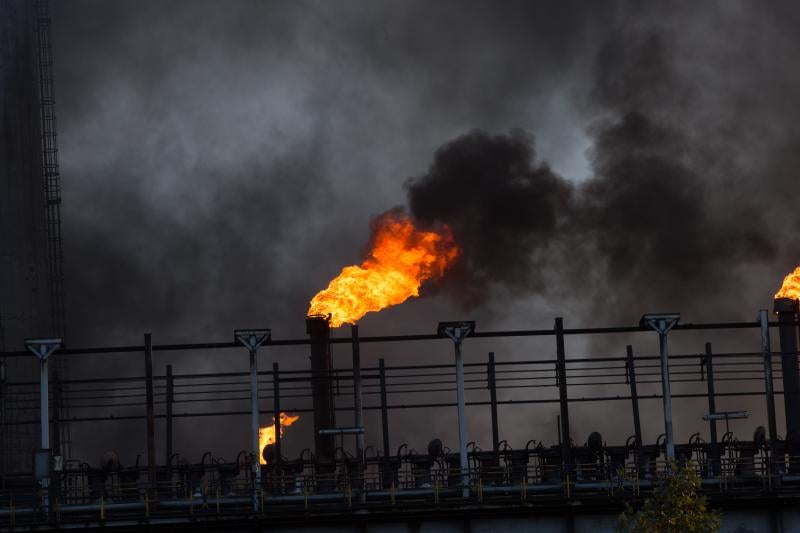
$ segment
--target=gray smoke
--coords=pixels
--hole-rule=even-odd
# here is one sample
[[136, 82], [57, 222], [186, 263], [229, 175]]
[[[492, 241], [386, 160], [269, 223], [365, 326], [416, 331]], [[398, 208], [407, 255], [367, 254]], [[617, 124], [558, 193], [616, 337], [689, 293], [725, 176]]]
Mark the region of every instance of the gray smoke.
[[[468, 314], [483, 327], [550, 327], [553, 314], [564, 314], [570, 325], [631, 325], [644, 311], [678, 310], [691, 320], [752, 318], [754, 310], [767, 304], [782, 276], [800, 262], [800, 218], [795, 197], [800, 141], [800, 112], [793, 102], [800, 89], [800, 76], [790, 60], [797, 55], [800, 11], [793, 1], [754, 5], [729, 3], [557, 2], [350, 2], [162, 2], [73, 0], [52, 5], [62, 171], [68, 322], [72, 346], [139, 342], [145, 329], [155, 332], [157, 342], [228, 340], [234, 327], [271, 326], [276, 337], [302, 337], [308, 300], [347, 264], [359, 263], [372, 217], [407, 199], [409, 211], [424, 224], [450, 223], [466, 253], [440, 286], [425, 288], [429, 297], [364, 319], [362, 334], [430, 331], [437, 320]], [[242, 369], [239, 361], [211, 357], [201, 360], [208, 370]], [[140, 360], [108, 363], [109, 373], [141, 373]], [[289, 368], [304, 368], [307, 358], [281, 352], [275, 357]], [[79, 375], [97, 375], [96, 363], [88, 358], [75, 368]]]
[[444, 283], [451, 286], [470, 303], [477, 304], [490, 297], [492, 283], [506, 283], [516, 287], [532, 289], [539, 286], [535, 253], [546, 251], [568, 209], [573, 187], [549, 168], [536, 162], [532, 138], [519, 130], [507, 135], [491, 135], [482, 131], [475, 131], [446, 144], [437, 151], [429, 171], [408, 183], [408, 201], [411, 213], [423, 224], [447, 224], [453, 229], [454, 237], [463, 252]]
[[588, 109], [598, 117], [586, 126], [593, 143], [588, 153], [593, 176], [575, 186], [535, 158], [533, 137], [517, 131], [497, 136], [477, 130], [440, 147], [428, 172], [410, 181], [407, 191], [410, 210], [422, 223], [449, 223], [465, 252], [446, 284], [471, 303], [484, 303], [494, 284], [505, 284], [517, 289], [542, 290], [545, 271], [562, 268], [565, 286], [591, 276], [598, 286], [588, 293], [599, 306], [613, 298], [618, 308], [640, 312], [643, 305], [690, 308], [698, 292], [713, 298], [721, 291], [730, 299], [730, 287], [746, 284], [745, 279], [729, 278], [729, 270], [775, 260], [780, 238], [767, 228], [763, 206], [731, 189], [730, 178], [718, 179], [715, 168], [701, 158], [705, 145], [690, 137], [695, 125], [688, 115], [692, 88], [678, 74], [664, 35], [657, 32], [620, 32], [597, 52], [594, 84], [587, 98]]

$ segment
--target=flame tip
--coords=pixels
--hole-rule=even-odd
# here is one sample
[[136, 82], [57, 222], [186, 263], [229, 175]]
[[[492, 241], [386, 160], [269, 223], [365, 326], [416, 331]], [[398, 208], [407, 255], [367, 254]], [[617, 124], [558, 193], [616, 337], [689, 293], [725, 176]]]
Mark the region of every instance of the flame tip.
[[[260, 454], [259, 461], [262, 465], [267, 463], [263, 456], [266, 447], [275, 443], [275, 417], [273, 416], [273, 423], [267, 426], [259, 427], [258, 433]], [[291, 415], [281, 411], [279, 415], [281, 423], [281, 436], [283, 436], [286, 427], [293, 425], [296, 421], [300, 419], [300, 415]]]
[[419, 287], [427, 280], [440, 278], [460, 254], [449, 227], [444, 225], [440, 231], [421, 230], [417, 227], [408, 215], [390, 211], [377, 219], [372, 240], [372, 248], [367, 259], [359, 266], [353, 265], [344, 267], [339, 275], [330, 282], [328, 287], [318, 292], [311, 300], [308, 315], [328, 315], [331, 328], [338, 328], [347, 323], [355, 325], [366, 313], [378, 311], [419, 295]]
[[800, 297], [800, 265], [791, 272], [785, 276], [781, 287], [774, 297], [775, 301], [785, 298], [797, 301]]

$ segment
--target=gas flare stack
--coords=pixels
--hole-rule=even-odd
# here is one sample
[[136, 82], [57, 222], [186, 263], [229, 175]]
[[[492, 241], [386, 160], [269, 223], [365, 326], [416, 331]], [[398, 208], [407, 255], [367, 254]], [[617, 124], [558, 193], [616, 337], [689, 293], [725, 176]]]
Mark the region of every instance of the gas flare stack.
[[311, 365], [315, 453], [317, 463], [322, 469], [326, 465], [333, 467], [335, 456], [335, 441], [333, 435], [321, 435], [319, 431], [336, 427], [335, 420], [335, 410], [332, 386], [332, 362], [330, 344], [330, 319], [326, 316], [314, 315], [307, 317], [307, 332], [310, 338], [310, 353]]
[[774, 299], [774, 310], [778, 317], [782, 372], [785, 408], [787, 453], [791, 456], [800, 455], [800, 367], [798, 363], [798, 331], [796, 326], [798, 317], [798, 299], [782, 297]]

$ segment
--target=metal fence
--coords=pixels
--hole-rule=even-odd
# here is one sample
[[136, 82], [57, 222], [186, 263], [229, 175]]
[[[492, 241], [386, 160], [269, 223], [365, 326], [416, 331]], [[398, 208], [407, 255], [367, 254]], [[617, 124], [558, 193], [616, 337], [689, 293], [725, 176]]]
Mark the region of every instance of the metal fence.
[[[661, 355], [635, 354], [631, 346], [620, 345], [619, 355], [591, 356], [565, 354], [565, 337], [646, 334], [646, 327], [564, 329], [557, 327], [546, 330], [477, 332], [464, 341], [552, 337], [553, 345], [528, 357], [502, 358], [487, 350], [485, 361], [464, 364], [464, 389], [468, 392], [467, 407], [489, 410], [492, 436], [482, 450], [477, 442], [469, 442], [466, 488], [457, 451], [442, 445], [419, 452], [404, 445], [390, 449], [389, 413], [404, 409], [426, 409], [455, 407], [456, 369], [454, 364], [390, 365], [381, 357], [377, 366], [331, 369], [335, 392], [342, 398], [336, 411], [354, 411], [353, 391], [358, 373], [365, 411], [381, 413], [381, 446], [355, 451], [342, 440], [332, 461], [321, 463], [309, 449], [296, 458], [279, 455], [259, 469], [261, 482], [254, 480], [253, 454], [243, 451], [229, 461], [209, 454], [194, 462], [173, 454], [172, 425], [176, 419], [249, 416], [250, 384], [248, 372], [173, 373], [171, 366], [163, 375], [117, 375], [101, 378], [76, 378], [58, 383], [58, 397], [69, 405], [70, 418], [60, 424], [119, 423], [156, 418], [166, 423], [166, 463], [157, 465], [153, 456], [123, 468], [113, 456], [104, 465], [68, 460], [51, 471], [53, 483], [46, 489], [30, 480], [4, 476], [4, 489], [0, 494], [0, 517], [11, 526], [45, 520], [104, 521], [113, 516], [186, 516], [269, 511], [272, 507], [312, 509], [319, 505], [346, 508], [375, 505], [455, 505], [462, 501], [525, 502], [539, 498], [638, 497], [659, 484], [667, 468], [668, 458], [664, 435], [649, 443], [643, 439], [639, 418], [639, 404], [663, 399]], [[774, 399], [782, 396], [784, 360], [797, 357], [797, 351], [773, 352], [770, 337], [779, 327], [797, 329], [797, 323], [762, 322], [678, 325], [674, 331], [747, 336], [760, 351], [715, 352], [711, 343], [701, 343], [696, 352], [672, 354], [667, 360], [673, 399], [704, 399], [712, 415], [720, 398], [746, 398], [765, 407], [764, 429], [743, 440], [727, 430], [719, 438], [716, 420], [709, 420], [708, 439], [696, 432], [687, 442], [675, 442], [675, 461], [693, 465], [709, 493], [724, 494], [739, 490], [768, 493], [795, 493], [800, 486], [800, 450], [792, 439], [777, 434]], [[281, 369], [276, 362], [270, 370], [258, 372], [260, 410], [271, 414], [311, 412], [312, 378], [309, 370]], [[633, 431], [625, 443], [609, 443], [591, 434], [585, 444], [573, 442], [568, 433], [570, 408], [585, 402], [618, 402], [633, 420]], [[557, 404], [560, 419], [557, 433], [544, 442], [532, 439], [516, 449], [500, 438], [500, 406]], [[170, 353], [243, 353], [239, 343], [207, 343], [60, 350], [58, 357], [112, 357], [116, 354]], [[327, 343], [345, 351], [375, 344], [443, 341], [440, 335], [360, 337], [328, 339]], [[38, 383], [4, 382], [4, 395], [15, 397], [14, 408], [33, 410], [39, 401]], [[310, 339], [267, 341], [264, 350], [282, 347], [308, 347]], [[2, 357], [31, 357], [23, 352], [5, 352]], [[14, 421], [18, 424], [40, 424], [38, 419]]]

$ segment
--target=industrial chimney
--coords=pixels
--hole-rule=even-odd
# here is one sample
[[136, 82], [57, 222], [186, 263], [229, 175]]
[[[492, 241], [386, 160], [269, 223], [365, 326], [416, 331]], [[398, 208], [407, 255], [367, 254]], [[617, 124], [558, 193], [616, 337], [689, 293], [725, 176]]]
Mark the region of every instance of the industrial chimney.
[[788, 446], [795, 446], [800, 443], [800, 375], [798, 363], [798, 343], [796, 323], [798, 311], [798, 301], [791, 298], [776, 298], [774, 302], [774, 310], [778, 317], [781, 355], [781, 365], [783, 377], [783, 383], [786, 425], [786, 441]]
[[334, 435], [320, 435], [319, 430], [324, 429], [330, 429], [335, 427], [335, 414], [333, 398], [331, 373], [332, 365], [330, 345], [328, 342], [330, 338], [330, 331], [329, 318], [324, 316], [308, 316], [307, 321], [307, 332], [310, 337], [312, 384], [312, 391], [314, 418], [315, 454], [318, 462], [329, 463], [334, 462], [335, 444]]

